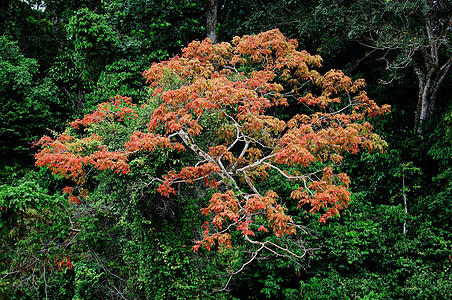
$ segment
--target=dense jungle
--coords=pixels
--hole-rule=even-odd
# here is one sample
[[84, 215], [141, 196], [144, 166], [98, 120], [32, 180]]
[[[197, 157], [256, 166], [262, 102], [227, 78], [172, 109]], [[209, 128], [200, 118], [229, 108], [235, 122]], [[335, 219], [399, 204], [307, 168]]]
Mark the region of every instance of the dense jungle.
[[98, 0], [0, 0], [0, 299], [427, 299], [452, 299], [452, 45], [452, 0]]

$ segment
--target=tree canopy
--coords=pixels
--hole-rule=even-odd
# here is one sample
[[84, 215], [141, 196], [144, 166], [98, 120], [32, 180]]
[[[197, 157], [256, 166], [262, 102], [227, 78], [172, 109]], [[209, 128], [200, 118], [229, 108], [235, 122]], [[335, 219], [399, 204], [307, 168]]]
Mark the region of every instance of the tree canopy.
[[[142, 105], [141, 110], [151, 110], [152, 114], [147, 121], [147, 131], [134, 131], [120, 147], [102, 143], [107, 137], [89, 133], [92, 126], [101, 126], [106, 118], [121, 122], [142, 117], [130, 99], [118, 96], [110, 102], [100, 104], [94, 112], [71, 123], [73, 129], [60, 135], [55, 140], [44, 136], [39, 143], [44, 148], [36, 154], [36, 165], [49, 167], [55, 173], [71, 179], [79, 186], [65, 188], [71, 202], [78, 203], [90, 197], [85, 186], [90, 168], [125, 174], [132, 172], [128, 161], [139, 153], [165, 148], [174, 150], [189, 158], [182, 168], [168, 170], [166, 174], [149, 179], [158, 183], [158, 191], [164, 198], [176, 193], [175, 184], [202, 181], [213, 193], [207, 206], [201, 212], [211, 216], [211, 226], [206, 223], [203, 238], [194, 245], [194, 251], [201, 246], [209, 250], [215, 245], [231, 247], [230, 229], [234, 228], [241, 231], [244, 239], [272, 252], [291, 251], [275, 244], [252, 239], [256, 230], [266, 232], [270, 230], [277, 236], [296, 234], [298, 226], [286, 212], [289, 206], [308, 207], [312, 214], [319, 214], [322, 223], [348, 206], [350, 200], [349, 179], [345, 173], [335, 174], [334, 169], [341, 164], [346, 153], [356, 153], [361, 149], [382, 151], [386, 144], [373, 130], [367, 119], [389, 111], [387, 106], [380, 107], [362, 91], [363, 79], [353, 80], [337, 70], [331, 70], [322, 75], [313, 68], [320, 66], [321, 58], [297, 49], [297, 41], [287, 39], [277, 29], [253, 36], [235, 37], [232, 43], [211, 44], [208, 40], [192, 43], [182, 51], [184, 55], [156, 64], [143, 73], [153, 92], [148, 102]], [[287, 200], [281, 198], [276, 192], [262, 184], [271, 175], [292, 182], [293, 187]], [[293, 115], [281, 117], [277, 114], [279, 106], [293, 106]], [[84, 130], [82, 136], [73, 135], [78, 130]]]

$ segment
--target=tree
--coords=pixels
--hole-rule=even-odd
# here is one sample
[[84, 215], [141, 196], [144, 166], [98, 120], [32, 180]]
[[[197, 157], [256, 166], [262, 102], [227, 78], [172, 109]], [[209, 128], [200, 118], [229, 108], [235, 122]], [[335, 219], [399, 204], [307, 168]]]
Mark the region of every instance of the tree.
[[415, 123], [416, 130], [421, 134], [423, 130], [423, 123], [432, 116], [435, 108], [438, 91], [446, 76], [452, 64], [452, 50], [449, 44], [452, 26], [452, 12], [450, 8], [452, 4], [450, 0], [433, 1], [427, 0], [405, 1], [358, 1], [349, 8], [350, 21], [348, 34], [349, 38], [355, 38], [368, 47], [383, 54], [382, 58], [386, 63], [386, 68], [395, 71], [401, 68], [412, 67], [418, 78], [418, 96]]
[[205, 38], [205, 0], [176, 1], [164, 0], [157, 0], [153, 1], [143, 0], [108, 0], [103, 3], [107, 16], [109, 24], [115, 27], [123, 41], [123, 47], [130, 52], [138, 48], [138, 53], [133, 56], [146, 55], [154, 61], [166, 59], [170, 56], [180, 52], [181, 47], [186, 45], [194, 39]]
[[55, 54], [56, 47], [54, 38], [51, 34], [51, 23], [45, 19], [45, 15], [42, 11], [33, 9], [29, 4], [24, 1], [16, 0], [9, 0], [0, 2], [0, 19], [0, 35], [6, 35], [11, 39], [17, 41], [20, 48], [25, 56], [33, 58], [37, 60], [41, 69], [47, 65]]
[[0, 79], [2, 83], [0, 86], [0, 100], [2, 104], [0, 108], [0, 113], [2, 117], [0, 121], [0, 131], [2, 138], [0, 145], [0, 153], [4, 158], [0, 165], [13, 165], [19, 162], [25, 162], [32, 159], [30, 148], [33, 140], [39, 138], [45, 131], [46, 126], [56, 127], [62, 117], [67, 118], [67, 114], [63, 111], [67, 108], [57, 95], [56, 88], [54, 84], [48, 80], [38, 80], [39, 66], [36, 60], [32, 58], [26, 57], [22, 54], [17, 42], [9, 40], [6, 36], [0, 36]]
[[217, 42], [217, 31], [216, 29], [218, 21], [218, 0], [208, 0], [207, 7], [207, 23], [206, 21], [207, 37], [211, 40], [212, 44]]
[[[134, 169], [131, 163], [137, 155], [168, 149], [183, 160], [183, 164], [153, 175], [146, 173], [147, 186], [157, 182], [157, 191], [164, 197], [169, 198], [176, 194], [176, 187], [183, 183], [190, 185], [201, 183], [210, 194], [210, 199], [201, 212], [207, 217], [202, 236], [193, 247], [194, 251], [204, 248], [229, 249], [236, 238], [241, 238], [251, 246], [252, 254], [246, 265], [265, 249], [272, 254], [295, 258], [302, 258], [308, 250], [301, 239], [304, 227], [294, 220], [293, 210], [305, 206], [324, 223], [348, 206], [350, 200], [349, 179], [345, 173], [339, 173], [339, 167], [347, 153], [357, 153], [360, 149], [381, 150], [387, 145], [374, 131], [367, 119], [389, 111], [388, 105], [380, 107], [361, 90], [365, 84], [363, 79], [353, 80], [337, 70], [331, 70], [322, 75], [313, 68], [321, 66], [321, 58], [298, 50], [296, 40], [289, 40], [276, 29], [256, 35], [233, 38], [232, 43], [211, 44], [208, 40], [193, 42], [183, 50], [183, 55], [160, 63], [156, 63], [143, 73], [152, 90], [151, 98], [140, 107], [130, 102], [130, 98], [117, 96], [109, 102], [100, 104], [94, 112], [72, 122], [71, 127], [55, 139], [45, 136], [37, 143], [43, 147], [36, 155], [36, 165], [48, 167], [56, 174], [73, 180], [77, 186], [64, 188], [71, 203], [78, 203], [89, 200], [90, 174], [96, 170], [128, 175]], [[93, 134], [93, 129], [108, 121], [124, 124], [147, 122], [147, 130], [132, 132], [123, 143], [108, 143], [112, 136]], [[270, 188], [265, 182], [269, 179], [287, 183], [289, 192], [277, 194], [277, 187]]]

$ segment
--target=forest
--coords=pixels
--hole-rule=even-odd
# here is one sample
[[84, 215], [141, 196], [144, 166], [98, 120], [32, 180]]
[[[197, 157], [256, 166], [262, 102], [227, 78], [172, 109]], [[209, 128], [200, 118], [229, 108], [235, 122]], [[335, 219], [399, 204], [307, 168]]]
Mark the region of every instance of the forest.
[[0, 300], [18, 299], [452, 299], [452, 0], [79, 0], [1, 0], [0, 13]]

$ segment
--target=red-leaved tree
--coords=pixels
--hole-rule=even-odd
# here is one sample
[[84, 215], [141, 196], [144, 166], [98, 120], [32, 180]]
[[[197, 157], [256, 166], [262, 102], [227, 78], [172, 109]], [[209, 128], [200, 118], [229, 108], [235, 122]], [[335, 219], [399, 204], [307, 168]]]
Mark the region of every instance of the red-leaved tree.
[[[349, 178], [345, 173], [337, 173], [337, 166], [343, 162], [345, 153], [357, 153], [361, 149], [382, 151], [386, 144], [373, 130], [367, 119], [390, 111], [387, 105], [380, 107], [361, 90], [365, 84], [363, 79], [353, 80], [338, 70], [331, 70], [322, 75], [313, 68], [321, 66], [321, 58], [297, 49], [297, 42], [286, 38], [276, 29], [256, 35], [233, 38], [232, 43], [212, 44], [208, 41], [195, 41], [183, 50], [183, 55], [151, 66], [144, 73], [153, 95], [140, 108], [131, 103], [129, 98], [118, 96], [107, 103], [101, 103], [93, 113], [71, 123], [72, 127], [80, 131], [109, 120], [121, 121], [139, 118], [138, 110], [152, 110], [145, 130], [133, 132], [122, 147], [109, 150], [100, 136], [87, 134], [77, 138], [74, 129], [52, 139], [44, 136], [39, 143], [43, 148], [36, 154], [36, 163], [74, 181], [77, 186], [65, 188], [71, 202], [78, 203], [89, 196], [85, 184], [90, 169], [106, 170], [126, 174], [131, 171], [127, 160], [138, 153], [151, 152], [162, 148], [173, 149], [190, 158], [186, 167], [171, 170], [161, 177], [151, 179], [159, 182], [158, 191], [163, 197], [175, 197], [175, 184], [200, 182], [212, 191], [210, 200], [201, 211], [210, 220], [203, 225], [203, 237], [194, 244], [194, 249], [232, 246], [231, 232], [235, 231], [255, 247], [254, 257], [263, 249], [279, 255], [300, 256], [284, 245], [262, 237], [266, 234], [278, 237], [296, 236], [303, 226], [296, 223], [287, 210], [295, 207], [308, 210], [323, 222], [348, 206], [350, 201]], [[293, 190], [282, 198], [277, 192], [278, 187], [265, 184], [270, 176], [279, 178], [277, 182], [287, 181]]]

